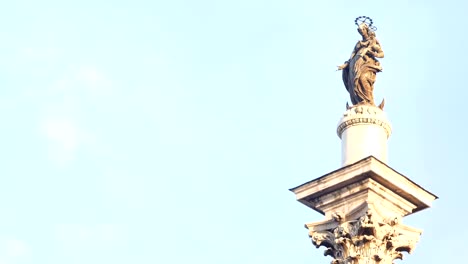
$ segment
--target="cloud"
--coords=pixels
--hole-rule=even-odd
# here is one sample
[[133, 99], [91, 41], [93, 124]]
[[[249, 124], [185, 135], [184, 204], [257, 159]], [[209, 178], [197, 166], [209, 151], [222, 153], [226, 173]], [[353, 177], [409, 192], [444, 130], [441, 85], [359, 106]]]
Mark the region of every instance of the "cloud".
[[70, 120], [64, 119], [46, 119], [43, 124], [43, 131], [48, 139], [52, 141], [60, 147], [66, 151], [73, 151], [77, 148], [78, 144], [78, 129], [74, 123]]
[[103, 98], [104, 99], [112, 94], [113, 90], [113, 86], [111, 80], [100, 70], [96, 67], [91, 65], [75, 65], [77, 66], [72, 66], [68, 69], [65, 69], [58, 78], [54, 80], [49, 90], [49, 94], [62, 99], [63, 100], [71, 99], [77, 103], [85, 103], [90, 101], [94, 101], [99, 104]]
[[24, 241], [16, 239], [10, 239], [6, 241], [6, 253], [8, 256], [15, 257], [19, 257], [25, 255], [27, 255], [29, 251], [28, 247]]
[[72, 78], [73, 78], [84, 86], [87, 90], [89, 96], [93, 97], [106, 95], [111, 92], [111, 81], [100, 71], [96, 67], [92, 66], [81, 66], [76, 72]]
[[24, 263], [23, 261], [29, 258], [31, 254], [29, 245], [23, 240], [18, 239], [14, 238], [8, 238], [2, 237], [4, 238], [0, 238], [0, 264], [5, 264]]
[[40, 133], [47, 141], [48, 156], [52, 161], [61, 166], [66, 165], [73, 161], [76, 157], [77, 152], [85, 145], [89, 146], [95, 142], [95, 134], [84, 124], [77, 120], [86, 120], [91, 117], [91, 121], [94, 114], [90, 109], [102, 107], [105, 100], [112, 91], [112, 86], [110, 80], [96, 67], [92, 65], [74, 65], [64, 70], [59, 77], [49, 86], [41, 107], [41, 113], [38, 120]]
[[74, 159], [76, 152], [82, 143], [89, 141], [91, 139], [91, 135], [77, 125], [76, 121], [68, 117], [50, 117], [42, 119], [40, 126], [42, 134], [47, 138], [48, 146], [49, 158], [58, 164], [65, 165]]
[[55, 237], [62, 250], [71, 253], [76, 253], [96, 249], [103, 250], [108, 249], [112, 249], [121, 245], [125, 240], [125, 232], [121, 225], [106, 223], [108, 224], [97, 224], [93, 225], [89, 224], [61, 224], [56, 226], [55, 231]]

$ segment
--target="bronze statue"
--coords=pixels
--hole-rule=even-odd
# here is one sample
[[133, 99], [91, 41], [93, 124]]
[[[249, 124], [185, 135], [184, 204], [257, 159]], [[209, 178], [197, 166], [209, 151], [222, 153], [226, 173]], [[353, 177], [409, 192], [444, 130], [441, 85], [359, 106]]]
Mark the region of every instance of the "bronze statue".
[[[374, 30], [377, 28], [372, 27], [372, 20], [367, 17], [360, 17], [356, 19], [356, 23], [358, 26], [358, 31], [362, 37], [362, 40], [357, 42], [349, 60], [342, 65], [338, 66], [338, 70], [343, 70], [342, 74], [342, 78], [345, 86], [350, 95], [351, 101], [354, 105], [366, 104], [375, 105], [373, 95], [373, 87], [376, 77], [376, 73], [382, 71], [382, 68], [377, 58], [383, 58], [384, 54], [382, 50], [379, 42], [376, 38]], [[359, 24], [357, 22], [359, 18], [364, 18], [363, 22]], [[383, 109], [384, 103], [384, 99], [379, 106], [379, 108]], [[366, 19], [367, 19], [371, 22], [367, 23]]]

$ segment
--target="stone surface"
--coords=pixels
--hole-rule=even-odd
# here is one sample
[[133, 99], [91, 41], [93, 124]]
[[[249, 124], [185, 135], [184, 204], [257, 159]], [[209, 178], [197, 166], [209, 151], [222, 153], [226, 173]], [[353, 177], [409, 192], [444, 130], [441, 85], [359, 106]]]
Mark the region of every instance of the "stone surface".
[[373, 156], [384, 162], [387, 162], [387, 140], [391, 134], [391, 126], [384, 112], [378, 107], [367, 105], [360, 105], [347, 109], [344, 113], [337, 127], [337, 133], [342, 141], [342, 165], [345, 166], [369, 156]]
[[333, 258], [332, 264], [391, 264], [394, 259], [401, 259], [403, 252], [411, 252], [423, 231], [401, 224], [401, 218], [429, 207], [437, 197], [394, 170], [374, 157], [370, 156], [347, 166], [291, 189], [295, 194], [298, 201], [326, 216], [324, 221], [305, 224], [313, 243], [317, 247], [326, 246], [325, 254]]

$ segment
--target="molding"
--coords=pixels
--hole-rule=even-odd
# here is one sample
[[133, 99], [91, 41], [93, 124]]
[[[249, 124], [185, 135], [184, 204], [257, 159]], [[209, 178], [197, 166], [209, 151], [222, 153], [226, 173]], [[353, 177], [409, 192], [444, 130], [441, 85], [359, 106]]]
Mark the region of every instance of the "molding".
[[343, 132], [348, 128], [352, 126], [359, 125], [376, 125], [382, 127], [386, 131], [387, 137], [390, 137], [392, 131], [390, 123], [387, 118], [384, 112], [380, 108], [370, 105], [358, 105], [350, 108], [345, 111], [342, 118], [339, 123], [337, 129], [337, 133], [340, 138]]
[[382, 127], [385, 131], [387, 135], [387, 138], [389, 138], [392, 132], [390, 124], [387, 121], [377, 117], [355, 117], [341, 122], [339, 126], [337, 128], [337, 133], [340, 138], [341, 138], [342, 133], [348, 128], [352, 126], [359, 125], [376, 125]]
[[[327, 200], [327, 195], [338, 192], [344, 194], [352, 190], [356, 183], [371, 179], [379, 185], [372, 184], [368, 185], [385, 200], [391, 198], [390, 201], [405, 201], [405, 203], [397, 202], [407, 208], [412, 205], [416, 206], [407, 214], [411, 214], [430, 207], [433, 201], [439, 197], [426, 190], [405, 176], [396, 171], [384, 163], [373, 157], [370, 156], [354, 163], [346, 166], [315, 179], [290, 189], [295, 194], [298, 201], [311, 208], [323, 214], [329, 215], [335, 210], [331, 208], [331, 212], [325, 212], [318, 208], [315, 202]], [[337, 202], [347, 203], [347, 201], [339, 198]], [[384, 188], [388, 190], [383, 193]], [[376, 202], [376, 199], [371, 202]], [[354, 208], [349, 208], [350, 211]]]

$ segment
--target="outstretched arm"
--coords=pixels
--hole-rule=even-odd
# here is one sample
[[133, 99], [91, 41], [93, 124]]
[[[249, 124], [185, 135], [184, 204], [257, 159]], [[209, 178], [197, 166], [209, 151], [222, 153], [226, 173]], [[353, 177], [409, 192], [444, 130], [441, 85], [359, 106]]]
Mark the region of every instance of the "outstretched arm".
[[351, 55], [349, 60], [344, 62], [345, 63], [339, 66], [336, 66], [339, 68], [336, 70], [342, 70], [346, 68], [349, 65], [349, 61], [355, 56], [358, 49], [358, 45], [357, 43]]

